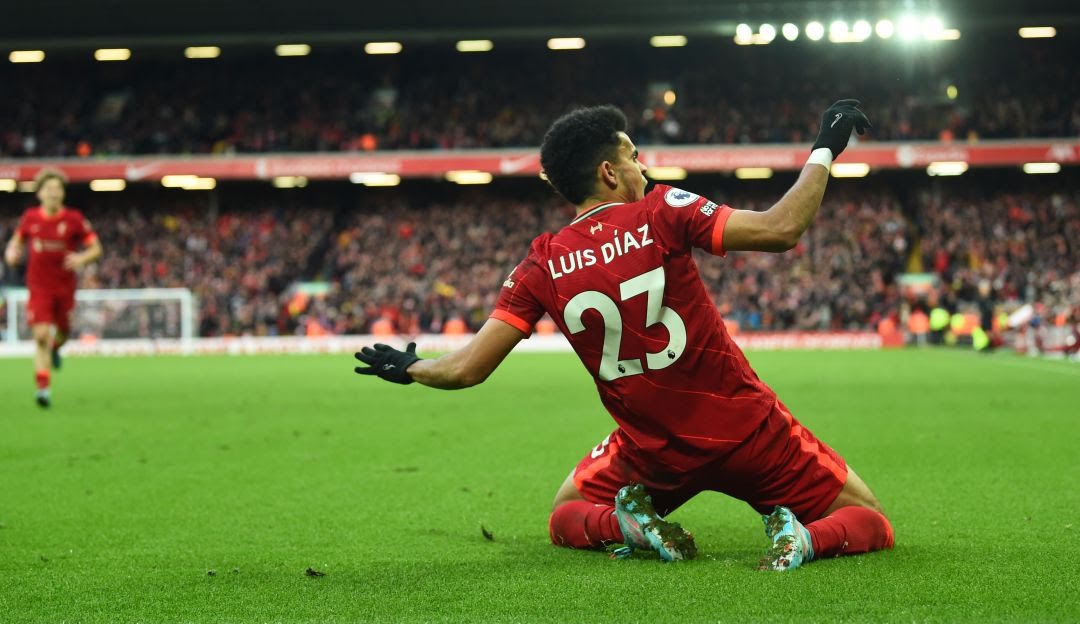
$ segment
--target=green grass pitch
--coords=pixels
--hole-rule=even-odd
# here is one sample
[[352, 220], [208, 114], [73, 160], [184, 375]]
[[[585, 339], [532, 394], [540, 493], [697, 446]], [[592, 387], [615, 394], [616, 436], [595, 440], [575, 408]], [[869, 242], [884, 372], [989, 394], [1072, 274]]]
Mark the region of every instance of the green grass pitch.
[[546, 525], [551, 497], [572, 466], [613, 427], [576, 359], [569, 355], [513, 355], [481, 388], [449, 393], [355, 377], [350, 356], [70, 359], [55, 379], [55, 407], [45, 413], [32, 404], [32, 374], [27, 360], [0, 361], [0, 622], [129, 622], [548, 621], [567, 622], [830, 621], [1077, 621], [1080, 617], [1080, 460], [1080, 365], [999, 355], [914, 350], [873, 352], [750, 353], [750, 360], [804, 424], [841, 452], [881, 498], [896, 528], [895, 551], [819, 562], [790, 574], [760, 573], [753, 568], [766, 545], [758, 516], [741, 502], [708, 492], [671, 516], [695, 532], [701, 555], [696, 561], [668, 565], [642, 555], [626, 561], [549, 546]]

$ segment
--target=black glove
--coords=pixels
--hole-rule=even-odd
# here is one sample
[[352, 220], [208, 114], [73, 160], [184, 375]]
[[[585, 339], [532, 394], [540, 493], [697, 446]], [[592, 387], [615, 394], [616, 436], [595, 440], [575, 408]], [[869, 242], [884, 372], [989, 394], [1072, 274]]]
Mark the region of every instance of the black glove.
[[375, 344], [373, 348], [364, 346], [360, 352], [355, 353], [356, 359], [370, 366], [366, 367], [356, 367], [355, 372], [362, 375], [377, 375], [381, 378], [388, 381], [401, 384], [410, 384], [415, 380], [405, 371], [409, 366], [420, 359], [415, 353], [417, 343], [413, 342], [408, 344], [406, 351], [400, 351], [384, 344]]
[[847, 145], [853, 128], [861, 135], [872, 126], [865, 114], [857, 108], [860, 104], [859, 100], [853, 99], [844, 99], [836, 102], [827, 109], [823, 115], [818, 137], [812, 148], [812, 151], [822, 147], [828, 148], [832, 153], [834, 159], [842, 153]]

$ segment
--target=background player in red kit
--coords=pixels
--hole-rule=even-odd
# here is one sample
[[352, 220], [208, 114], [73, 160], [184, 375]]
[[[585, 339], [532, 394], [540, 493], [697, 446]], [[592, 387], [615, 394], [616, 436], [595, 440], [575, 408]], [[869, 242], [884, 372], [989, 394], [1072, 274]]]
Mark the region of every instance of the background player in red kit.
[[79, 211], [63, 206], [66, 179], [59, 171], [43, 170], [36, 178], [36, 193], [41, 205], [29, 209], [24, 213], [15, 232], [5, 251], [5, 261], [13, 267], [21, 260], [25, 246], [30, 249], [25, 280], [29, 291], [28, 320], [36, 346], [34, 361], [38, 404], [45, 408], [50, 405], [50, 367], [59, 368], [61, 362], [59, 352], [70, 332], [70, 316], [74, 306], [77, 281], [76, 271], [99, 258], [102, 252], [100, 243], [90, 224]]
[[465, 348], [436, 359], [418, 360], [413, 344], [404, 352], [380, 344], [356, 354], [367, 366], [355, 370], [399, 383], [419, 382], [435, 388], [461, 388], [481, 383], [546, 312], [557, 323], [594, 379], [603, 404], [619, 427], [586, 455], [557, 492], [549, 525], [554, 544], [578, 548], [597, 548], [614, 543], [658, 551], [665, 560], [689, 558], [697, 552], [691, 535], [661, 518], [703, 490], [720, 491], [747, 502], [762, 514], [771, 546], [760, 566], [765, 569], [788, 570], [814, 558], [861, 553], [893, 546], [892, 528], [870, 490], [838, 454], [803, 427], [754, 372], [728, 333], [699, 276], [691, 251], [695, 247], [720, 256], [731, 250], [782, 252], [795, 246], [819, 209], [833, 160], [848, 144], [852, 128], [862, 133], [870, 124], [855, 100], [841, 100], [825, 111], [819, 136], [797, 182], [773, 207], [763, 212], [735, 210], [682, 190], [659, 185], [646, 195], [646, 180], [622, 113], [611, 106], [577, 110], [555, 121], [541, 149], [541, 163], [551, 185], [577, 208], [577, 216], [561, 231], [536, 237], [527, 256], [508, 277], [491, 318]]

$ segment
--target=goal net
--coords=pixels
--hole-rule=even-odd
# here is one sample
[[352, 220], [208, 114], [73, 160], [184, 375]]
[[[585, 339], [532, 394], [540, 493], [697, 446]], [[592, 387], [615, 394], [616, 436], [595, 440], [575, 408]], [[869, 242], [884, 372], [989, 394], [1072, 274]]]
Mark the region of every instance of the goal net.
[[[195, 298], [190, 290], [185, 288], [151, 288], [147, 289], [95, 289], [77, 290], [76, 305], [72, 315], [72, 338], [99, 339], [191, 339], [194, 335]], [[27, 312], [28, 290], [20, 289], [6, 289], [2, 294], [6, 310], [3, 340], [8, 344], [30, 339], [30, 330], [27, 324]]]

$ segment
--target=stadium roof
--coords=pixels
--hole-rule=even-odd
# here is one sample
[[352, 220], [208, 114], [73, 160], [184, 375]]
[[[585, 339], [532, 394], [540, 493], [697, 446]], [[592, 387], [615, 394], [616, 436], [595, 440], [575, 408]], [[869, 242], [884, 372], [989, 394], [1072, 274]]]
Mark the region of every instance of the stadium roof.
[[713, 33], [730, 35], [738, 22], [772, 22], [890, 17], [906, 12], [935, 13], [961, 29], [995, 26], [1080, 24], [1080, 10], [1075, 0], [910, 0], [902, 3], [881, 0], [773, 1], [723, 0], [620, 0], [610, 3], [558, 0], [405, 0], [374, 2], [367, 0], [262, 0], [187, 0], [167, 3], [142, 0], [39, 0], [6, 2], [4, 19], [0, 21], [0, 45], [14, 48], [25, 44], [46, 45], [52, 48], [77, 47], [90, 44], [161, 45], [202, 43], [261, 43], [301, 37], [310, 42], [354, 41], [365, 37], [391, 37], [412, 41], [473, 37], [519, 38], [561, 36], [615, 37], [668, 32], [687, 34]]

